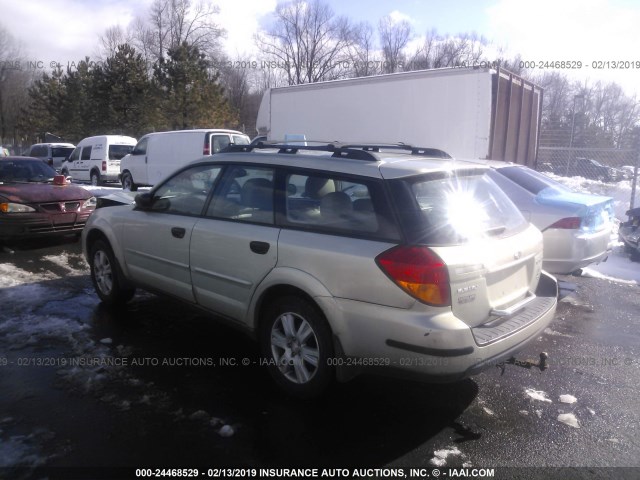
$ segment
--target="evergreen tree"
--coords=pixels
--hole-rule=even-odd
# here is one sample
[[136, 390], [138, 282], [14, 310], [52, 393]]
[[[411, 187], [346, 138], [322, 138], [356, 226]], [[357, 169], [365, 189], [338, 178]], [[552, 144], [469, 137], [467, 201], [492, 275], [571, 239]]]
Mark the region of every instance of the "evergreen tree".
[[195, 46], [183, 43], [168, 51], [168, 60], [161, 59], [156, 66], [154, 75], [161, 95], [161, 110], [165, 118], [166, 126], [171, 129], [185, 129], [203, 127], [225, 127], [237, 125], [237, 113], [230, 108], [223, 94], [223, 90], [217, 83], [217, 75], [210, 75], [206, 59]]
[[156, 113], [153, 86], [147, 74], [147, 67], [141, 54], [136, 53], [135, 49], [126, 43], [118, 46], [114, 55], [108, 58], [103, 66], [98, 66], [95, 71], [96, 86], [95, 90], [96, 98], [95, 104], [101, 113], [101, 131], [111, 133], [117, 133], [135, 136], [139, 136], [153, 129]]

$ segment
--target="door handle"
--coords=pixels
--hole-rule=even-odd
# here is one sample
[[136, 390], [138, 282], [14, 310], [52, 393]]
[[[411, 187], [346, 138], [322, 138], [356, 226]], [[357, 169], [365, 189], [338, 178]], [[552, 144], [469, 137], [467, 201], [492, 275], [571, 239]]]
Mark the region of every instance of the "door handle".
[[251, 251], [257, 254], [266, 254], [270, 248], [270, 244], [266, 242], [256, 241], [251, 241], [250, 243], [250, 247]]
[[181, 239], [182, 238], [185, 236], [186, 231], [184, 228], [178, 227], [173, 227], [172, 229], [171, 227], [171, 232], [174, 237], [177, 238]]

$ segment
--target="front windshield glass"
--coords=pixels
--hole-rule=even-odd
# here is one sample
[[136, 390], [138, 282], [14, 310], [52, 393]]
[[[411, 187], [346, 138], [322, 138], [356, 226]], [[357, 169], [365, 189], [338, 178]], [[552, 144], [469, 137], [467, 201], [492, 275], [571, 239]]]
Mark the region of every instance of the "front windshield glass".
[[40, 160], [4, 160], [0, 162], [0, 182], [38, 182], [51, 180], [56, 174], [55, 170]]

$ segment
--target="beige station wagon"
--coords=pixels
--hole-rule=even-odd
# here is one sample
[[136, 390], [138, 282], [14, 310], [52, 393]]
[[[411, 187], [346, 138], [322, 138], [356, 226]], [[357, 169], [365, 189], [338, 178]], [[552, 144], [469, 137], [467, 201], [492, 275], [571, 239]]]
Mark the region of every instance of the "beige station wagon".
[[83, 232], [83, 246], [97, 293], [105, 304], [125, 303], [132, 298], [136, 287], [166, 294], [204, 308], [238, 326], [259, 341], [264, 363], [277, 383], [288, 393], [303, 397], [317, 396], [335, 380], [346, 380], [362, 372], [405, 374], [436, 382], [460, 380], [508, 358], [541, 333], [554, 316], [557, 300], [557, 282], [542, 270], [542, 237], [490, 178], [487, 167], [449, 162], [429, 157], [429, 150], [403, 146], [394, 148], [356, 145], [289, 146], [262, 143], [256, 146], [236, 146], [223, 153], [188, 164], [147, 192], [137, 195], [135, 204], [96, 209]]

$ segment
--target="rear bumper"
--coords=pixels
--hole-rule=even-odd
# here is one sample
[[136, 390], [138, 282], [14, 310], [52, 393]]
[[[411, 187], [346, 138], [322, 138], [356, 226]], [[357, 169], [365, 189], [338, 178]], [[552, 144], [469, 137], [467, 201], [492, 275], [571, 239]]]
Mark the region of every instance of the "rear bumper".
[[593, 263], [597, 263], [606, 259], [611, 250], [610, 244], [611, 236], [611, 229], [605, 229], [599, 232], [591, 233], [585, 233], [574, 230], [550, 229], [543, 232], [544, 249], [543, 268], [550, 273], [561, 274], [568, 274]]
[[557, 281], [543, 271], [535, 300], [511, 317], [494, 320], [491, 324], [471, 328], [452, 314], [450, 309], [432, 309], [435, 313], [430, 312], [421, 304], [409, 310], [396, 309], [345, 300], [336, 300], [334, 307], [330, 307], [330, 301], [320, 301], [322, 308], [334, 308], [327, 318], [333, 318], [332, 327], [344, 356], [332, 361], [338, 368], [347, 371], [343, 378], [366, 372], [412, 377], [434, 382], [448, 382], [460, 380], [475, 374], [510, 357], [528, 343], [538, 337], [554, 318], [557, 302]]

